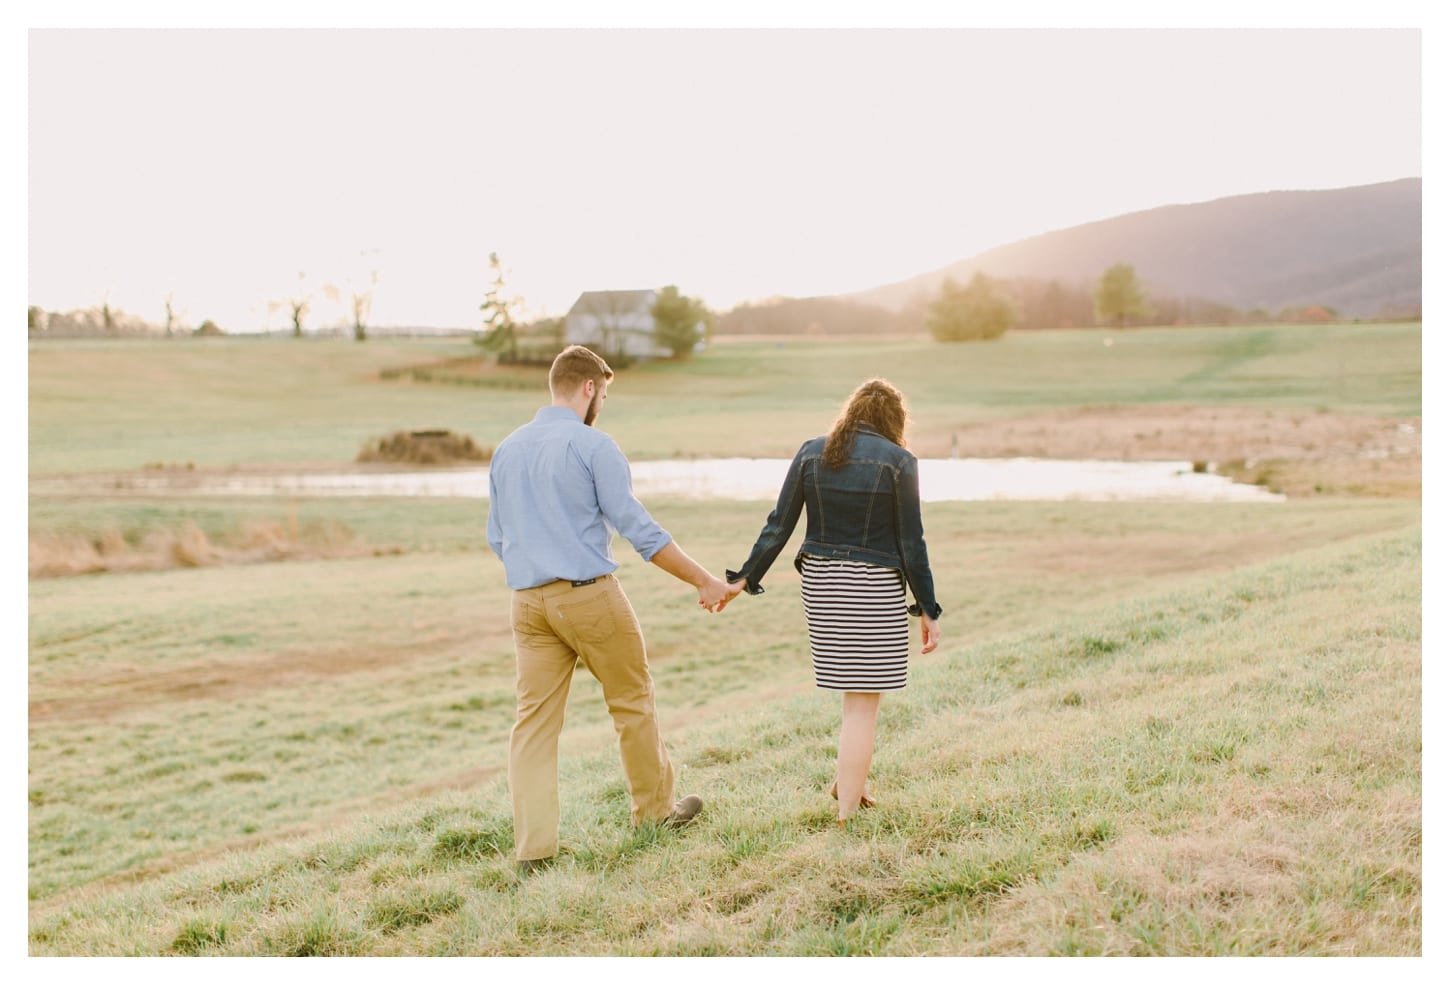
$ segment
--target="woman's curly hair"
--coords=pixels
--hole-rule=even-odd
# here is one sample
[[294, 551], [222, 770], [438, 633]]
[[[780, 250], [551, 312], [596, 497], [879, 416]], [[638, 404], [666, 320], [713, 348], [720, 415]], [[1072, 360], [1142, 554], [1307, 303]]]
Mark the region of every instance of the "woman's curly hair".
[[833, 425], [826, 442], [824, 457], [828, 466], [837, 470], [848, 461], [854, 444], [857, 426], [864, 425], [871, 428], [895, 444], [905, 447], [904, 439], [908, 418], [904, 397], [900, 390], [885, 379], [873, 378], [861, 384], [847, 401], [841, 413]]

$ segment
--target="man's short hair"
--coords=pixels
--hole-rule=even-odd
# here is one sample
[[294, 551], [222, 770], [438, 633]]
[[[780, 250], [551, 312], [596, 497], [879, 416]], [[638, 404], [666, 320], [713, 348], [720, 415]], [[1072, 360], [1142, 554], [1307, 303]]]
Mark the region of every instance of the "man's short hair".
[[549, 375], [549, 385], [552, 396], [569, 395], [587, 380], [594, 380], [597, 386], [613, 379], [614, 373], [605, 360], [593, 351], [582, 345], [570, 345], [558, 354], [552, 364]]

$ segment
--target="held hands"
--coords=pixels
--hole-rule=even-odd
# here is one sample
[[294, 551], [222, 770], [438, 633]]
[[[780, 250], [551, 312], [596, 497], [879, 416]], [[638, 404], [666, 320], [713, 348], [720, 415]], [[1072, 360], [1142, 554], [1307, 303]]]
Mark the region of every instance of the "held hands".
[[746, 588], [746, 582], [743, 578], [737, 581], [727, 583], [728, 598], [725, 603], [720, 604], [723, 610], [724, 605], [739, 595]]
[[718, 577], [710, 576], [709, 580], [698, 588], [700, 606], [709, 612], [716, 613], [721, 612], [729, 602], [735, 598], [744, 587], [744, 581], [728, 584]]
[[940, 639], [940, 630], [938, 620], [924, 615], [921, 619], [922, 641], [922, 654], [929, 653], [936, 649]]

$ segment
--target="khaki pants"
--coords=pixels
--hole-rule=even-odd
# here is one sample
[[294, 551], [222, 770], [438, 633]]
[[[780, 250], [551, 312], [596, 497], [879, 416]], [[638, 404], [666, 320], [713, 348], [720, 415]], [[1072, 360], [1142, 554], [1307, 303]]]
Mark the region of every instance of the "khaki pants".
[[566, 580], [513, 592], [511, 616], [517, 662], [517, 712], [510, 738], [509, 785], [513, 804], [516, 857], [521, 860], [543, 858], [557, 854], [559, 818], [558, 742], [577, 659], [599, 680], [618, 735], [622, 762], [631, 800], [632, 823], [663, 820], [673, 811], [674, 774], [658, 728], [653, 682], [648, 671], [644, 641], [635, 613], [616, 577], [607, 574], [589, 586], [574, 587]]

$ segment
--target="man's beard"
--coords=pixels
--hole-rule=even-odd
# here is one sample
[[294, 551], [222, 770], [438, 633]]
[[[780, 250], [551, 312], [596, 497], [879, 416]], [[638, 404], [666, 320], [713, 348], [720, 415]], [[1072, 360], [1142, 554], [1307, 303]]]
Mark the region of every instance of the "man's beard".
[[600, 391], [596, 390], [585, 413], [584, 422], [587, 426], [592, 426], [598, 415], [601, 399]]

